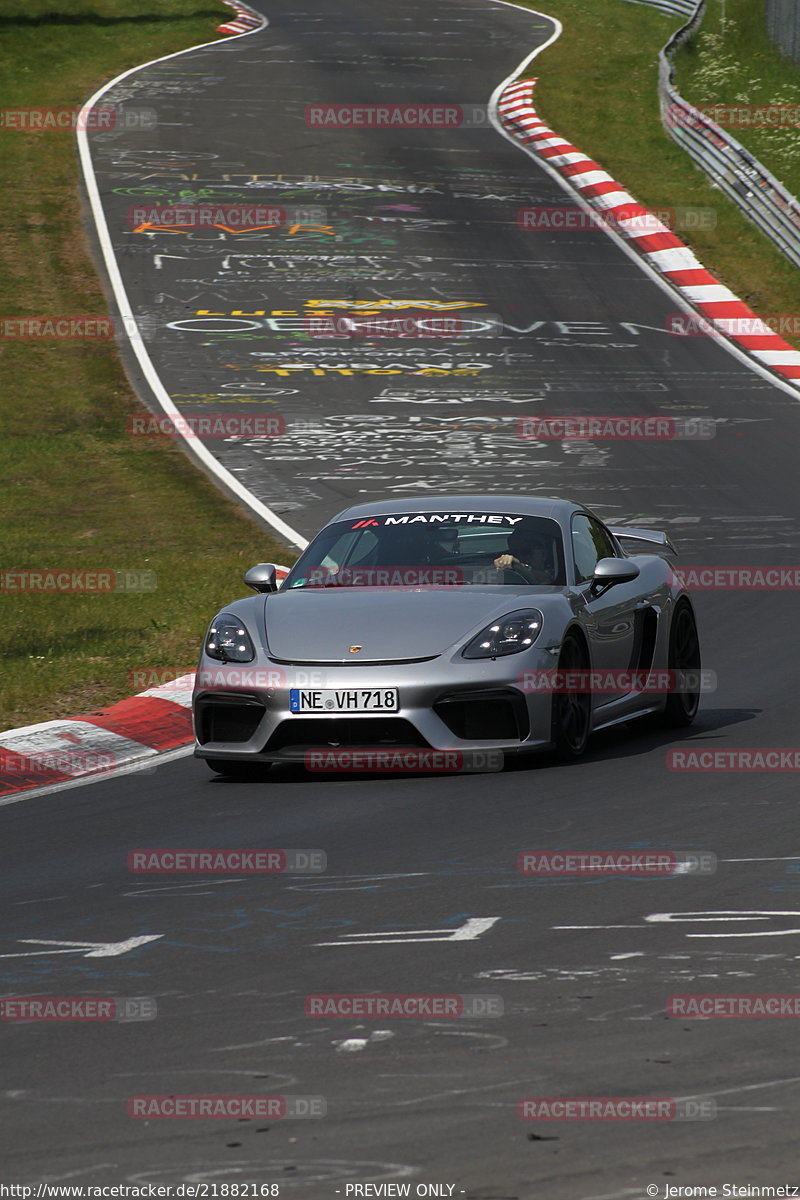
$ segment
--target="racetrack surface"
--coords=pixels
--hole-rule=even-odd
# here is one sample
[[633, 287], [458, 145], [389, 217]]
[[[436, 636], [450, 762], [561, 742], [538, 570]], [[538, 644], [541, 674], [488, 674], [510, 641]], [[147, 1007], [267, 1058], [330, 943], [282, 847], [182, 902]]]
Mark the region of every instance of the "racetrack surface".
[[[794, 775], [773, 773], [681, 774], [666, 769], [669, 748], [792, 747], [796, 742], [797, 605], [793, 591], [701, 592], [696, 599], [706, 664], [719, 679], [686, 737], [640, 729], [597, 736], [586, 759], [564, 768], [546, 760], [498, 776], [315, 778], [283, 767], [266, 783], [223, 783], [190, 758], [0, 809], [3, 994], [154, 996], [158, 1019], [124, 1024], [4, 1023], [0, 1139], [10, 1180], [82, 1183], [279, 1182], [282, 1196], [336, 1197], [349, 1182], [453, 1183], [456, 1196], [528, 1199], [644, 1195], [646, 1185], [793, 1183], [799, 1083], [791, 1020], [678, 1020], [664, 1015], [672, 993], [792, 993], [800, 951]], [[611, 519], [665, 526], [690, 564], [798, 564], [797, 401], [708, 339], [670, 337], [662, 331], [677, 303], [604, 233], [523, 232], [514, 225], [519, 206], [573, 203], [533, 161], [489, 127], [443, 131], [311, 130], [302, 121], [306, 103], [385, 100], [480, 103], [553, 26], [541, 17], [475, 1], [386, 11], [347, 0], [336, 9], [307, 2], [301, 12], [271, 14], [267, 31], [146, 68], [122, 86], [160, 114], [156, 130], [93, 137], [101, 191], [134, 309], [160, 323], [147, 346], [182, 412], [280, 412], [290, 432], [268, 443], [214, 442], [214, 453], [305, 536], [348, 501], [440, 490], [566, 494]], [[200, 312], [306, 311], [307, 299], [476, 301], [521, 331], [442, 348], [420, 341], [325, 343], [323, 349], [269, 329], [251, 340], [162, 328]], [[191, 237], [124, 231], [132, 189], [161, 189], [157, 199], [248, 180], [272, 201], [323, 206], [343, 241], [291, 243], [288, 235]], [[693, 415], [718, 421], [716, 438], [695, 442], [530, 443], [516, 438], [516, 419], [531, 412]], [[127, 854], [144, 847], [319, 847], [329, 870], [316, 876], [140, 876], [127, 870]], [[720, 858], [716, 874], [655, 879], [527, 878], [517, 871], [517, 854], [531, 849], [710, 850]], [[326, 1097], [328, 1117], [303, 1121], [135, 1121], [125, 1111], [131, 1094], [267, 1093]], [[488, 993], [504, 1000], [501, 1019], [307, 1019], [304, 996], [317, 993]], [[514, 1108], [522, 1096], [714, 1097], [716, 1119], [665, 1123], [521, 1122]], [[476, 375], [386, 375], [257, 371], [259, 364], [483, 362]], [[158, 939], [104, 958], [80, 944]], [[346, 178], [396, 191], [343, 192]]]

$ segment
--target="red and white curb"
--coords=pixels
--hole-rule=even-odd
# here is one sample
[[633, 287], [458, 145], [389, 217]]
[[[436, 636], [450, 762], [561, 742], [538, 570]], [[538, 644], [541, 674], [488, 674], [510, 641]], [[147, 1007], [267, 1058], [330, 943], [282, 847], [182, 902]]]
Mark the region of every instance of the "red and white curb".
[[[111, 706], [72, 718], [52, 720], [0, 733], [0, 796], [9, 796], [29, 790], [75, 780], [87, 776], [106, 776], [123, 767], [145, 763], [161, 754], [192, 743], [191, 701], [195, 672], [189, 672], [165, 684], [151, 688]], [[279, 567], [278, 578], [286, 578], [289, 568]]]
[[538, 115], [533, 104], [534, 77], [513, 82], [502, 91], [497, 107], [502, 125], [514, 138], [544, 160], [601, 215], [613, 224], [614, 229], [707, 321], [711, 335], [725, 338], [795, 387], [800, 387], [800, 352], [768, 327], [750, 308], [708, 271], [689, 248], [652, 214], [642, 206], [596, 162], [552, 130]]
[[265, 18], [238, 0], [220, 0], [227, 6], [235, 11], [235, 18], [219, 26], [217, 32], [229, 34], [239, 34], [252, 31], [266, 26], [267, 22]]

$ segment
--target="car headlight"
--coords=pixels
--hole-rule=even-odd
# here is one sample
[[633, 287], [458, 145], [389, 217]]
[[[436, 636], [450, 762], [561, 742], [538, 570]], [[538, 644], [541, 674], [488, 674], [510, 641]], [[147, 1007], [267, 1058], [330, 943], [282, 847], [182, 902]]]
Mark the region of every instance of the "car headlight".
[[255, 656], [255, 651], [249, 635], [242, 621], [232, 614], [222, 612], [212, 623], [205, 640], [205, 652], [209, 657], [225, 662], [251, 662]]
[[493, 622], [485, 628], [469, 642], [462, 652], [462, 656], [468, 659], [494, 658], [524, 651], [533, 645], [540, 633], [543, 625], [543, 614], [538, 610], [524, 610], [511, 613]]

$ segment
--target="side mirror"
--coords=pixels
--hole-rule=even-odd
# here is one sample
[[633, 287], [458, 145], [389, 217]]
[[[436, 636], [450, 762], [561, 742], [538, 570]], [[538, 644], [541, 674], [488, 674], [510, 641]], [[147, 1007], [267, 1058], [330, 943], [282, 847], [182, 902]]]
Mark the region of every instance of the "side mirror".
[[640, 574], [639, 567], [629, 559], [609, 558], [599, 559], [594, 570], [590, 591], [593, 597], [600, 596], [612, 587], [622, 583], [630, 582], [636, 579]]
[[278, 590], [275, 564], [267, 563], [260, 563], [250, 568], [243, 576], [244, 583], [258, 593], [270, 593]]

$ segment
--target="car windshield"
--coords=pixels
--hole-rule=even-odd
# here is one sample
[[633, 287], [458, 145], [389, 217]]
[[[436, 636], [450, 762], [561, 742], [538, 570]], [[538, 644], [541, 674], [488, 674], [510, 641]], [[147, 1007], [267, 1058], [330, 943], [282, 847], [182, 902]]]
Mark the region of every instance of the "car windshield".
[[290, 572], [281, 590], [304, 587], [437, 587], [462, 585], [565, 586], [563, 543], [560, 527], [554, 520], [511, 513], [465, 512], [419, 512], [350, 519], [327, 526], [310, 544]]

